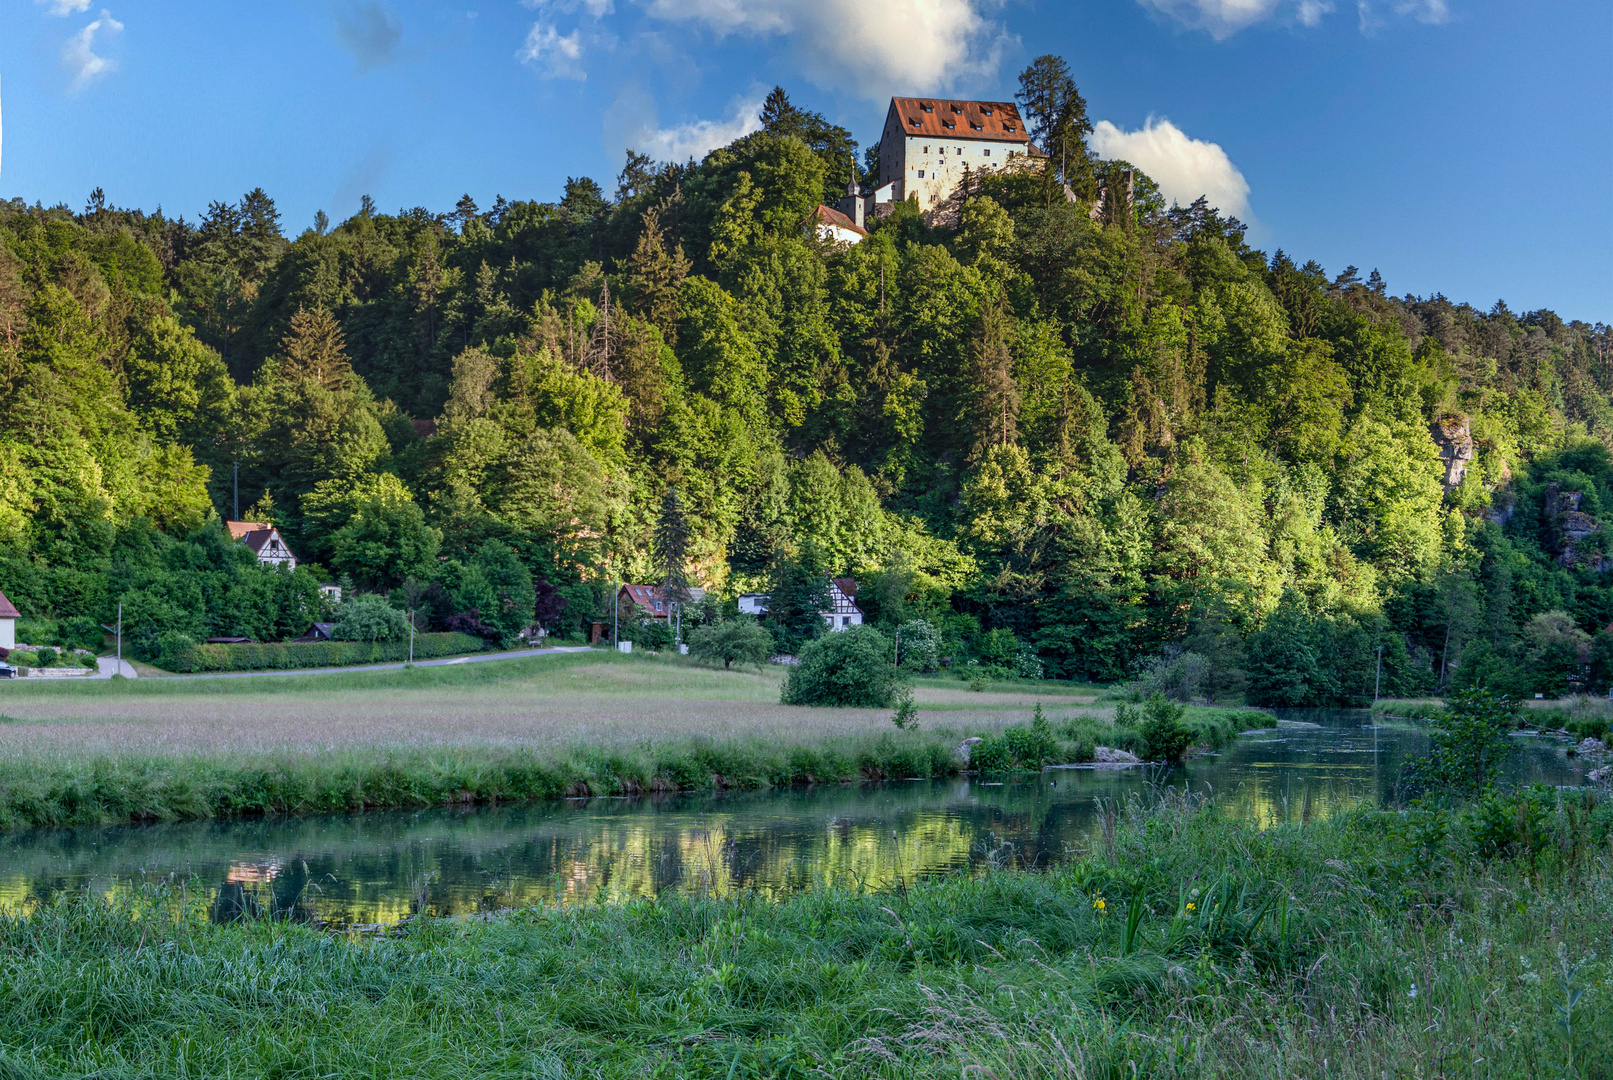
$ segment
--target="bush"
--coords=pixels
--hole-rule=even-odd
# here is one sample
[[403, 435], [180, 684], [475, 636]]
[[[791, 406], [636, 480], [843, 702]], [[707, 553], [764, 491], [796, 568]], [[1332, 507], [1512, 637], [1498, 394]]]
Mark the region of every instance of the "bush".
[[1180, 761], [1192, 742], [1193, 732], [1183, 721], [1186, 708], [1172, 702], [1161, 693], [1155, 692], [1140, 706], [1121, 705], [1117, 708], [1115, 723], [1116, 727], [1131, 726], [1138, 730], [1140, 739], [1139, 754], [1147, 760], [1160, 761]]
[[1207, 658], [1197, 653], [1168, 647], [1164, 652], [1144, 662], [1137, 675], [1125, 688], [1128, 699], [1134, 702], [1143, 702], [1157, 692], [1178, 703], [1209, 699], [1208, 689], [1211, 679], [1211, 665]]
[[41, 647], [37, 649], [38, 665], [42, 668], [48, 668], [55, 667], [59, 661], [59, 655], [56, 649], [48, 647]]
[[[343, 641], [230, 644], [197, 644], [180, 635], [173, 635], [171, 656], [165, 649], [161, 657], [161, 667], [179, 673], [260, 670], [285, 670], [396, 662], [409, 659], [408, 638], [400, 641], [354, 642]], [[418, 634], [413, 645], [416, 660], [480, 651], [484, 645], [481, 639], [470, 635], [449, 632]]]
[[636, 649], [652, 651], [670, 650], [674, 643], [674, 632], [671, 624], [660, 622], [644, 622], [633, 628], [623, 627], [624, 640], [632, 640]]
[[924, 619], [915, 619], [902, 624], [898, 629], [899, 661], [902, 668], [923, 673], [932, 673], [938, 669], [941, 650], [941, 635], [934, 625]]
[[720, 661], [726, 670], [735, 662], [760, 666], [767, 662], [773, 646], [773, 637], [750, 616], [742, 616], [722, 622], [694, 627], [690, 635], [690, 650], [695, 657], [714, 663]]
[[1003, 670], [1012, 670], [1016, 669], [1020, 648], [1020, 642], [1011, 630], [998, 628], [983, 635], [978, 641], [977, 650], [982, 665]]
[[196, 670], [198, 644], [190, 637], [178, 631], [170, 630], [158, 635], [152, 655], [153, 662], [161, 669], [178, 672], [183, 672]]
[[409, 630], [406, 616], [380, 596], [360, 595], [340, 605], [332, 636], [337, 641], [354, 642], [397, 641], [408, 637]]
[[1008, 771], [1012, 765], [1012, 756], [1005, 737], [987, 735], [972, 747], [970, 754], [970, 764], [981, 774], [994, 774]]
[[1029, 728], [1012, 726], [1004, 730], [1003, 739], [1008, 753], [1013, 762], [1028, 769], [1039, 770], [1045, 764], [1054, 759], [1058, 751], [1057, 741], [1050, 725], [1038, 703], [1032, 723]]
[[886, 708], [893, 706], [898, 680], [889, 658], [890, 642], [873, 627], [862, 625], [826, 635], [805, 645], [799, 656], [799, 664], [792, 668], [783, 686], [781, 700], [783, 704]]
[[1410, 764], [1411, 776], [1426, 792], [1442, 797], [1449, 796], [1464, 800], [1474, 798], [1494, 788], [1504, 765], [1517, 749], [1510, 735], [1517, 713], [1516, 702], [1480, 689], [1467, 689], [1453, 695], [1443, 716], [1435, 721], [1438, 726], [1430, 734], [1430, 753]]
[[1015, 674], [1020, 678], [1041, 680], [1044, 676], [1044, 665], [1034, 647], [1028, 644], [1021, 644], [1015, 663]]

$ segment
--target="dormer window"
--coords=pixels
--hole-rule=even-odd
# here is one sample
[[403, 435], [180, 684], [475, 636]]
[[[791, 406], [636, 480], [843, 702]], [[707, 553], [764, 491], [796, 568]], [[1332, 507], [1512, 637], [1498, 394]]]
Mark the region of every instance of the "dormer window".
[[949, 120], [945, 120], [942, 122], [944, 127], [955, 130], [955, 123]]
[[915, 127], [919, 127], [922, 125], [922, 121], [918, 118], [909, 118], [909, 124]]
[[993, 115], [993, 111], [991, 107], [987, 106], [982, 106], [981, 111], [983, 115], [989, 117]]
[[970, 126], [974, 131], [983, 131], [983, 125], [971, 123]]
[[927, 113], [933, 113], [933, 106], [928, 103], [921, 103], [920, 106], [923, 111]]
[[1014, 133], [1016, 129], [1014, 125], [1004, 122], [1004, 131], [1008, 133]]
[[955, 103], [951, 106], [953, 113], [958, 114], [962, 114], [963, 110], [961, 106]]

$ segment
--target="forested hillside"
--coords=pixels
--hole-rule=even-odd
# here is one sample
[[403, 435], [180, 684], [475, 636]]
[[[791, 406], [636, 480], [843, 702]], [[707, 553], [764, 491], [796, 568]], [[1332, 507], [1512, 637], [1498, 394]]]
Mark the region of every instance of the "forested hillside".
[[[420, 608], [422, 625], [513, 629], [533, 619], [525, 579], [536, 582], [536, 617], [566, 634], [607, 608], [615, 580], [658, 580], [651, 536], [670, 487], [688, 521], [691, 578], [723, 595], [804, 569], [856, 576], [869, 618], [889, 627], [922, 616], [941, 629], [947, 656], [1005, 663], [1028, 646], [1052, 677], [1116, 679], [1153, 663], [1156, 677], [1269, 704], [1345, 701], [1372, 694], [1380, 646], [1384, 693], [1478, 680], [1526, 694], [1613, 680], [1613, 426], [1613, 332], [1553, 315], [1390, 294], [1380, 277], [1250, 248], [1241, 225], [1204, 205], [1167, 208], [1144, 176], [1133, 200], [1091, 201], [1123, 165], [1086, 160], [1078, 137], [1060, 179], [1055, 156], [1023, 172], [975, 178], [933, 224], [905, 204], [850, 248], [812, 239], [800, 223], [849, 179], [850, 134], [773, 96], [764, 129], [693, 163], [656, 163], [632, 154], [613, 188], [573, 178], [559, 199], [382, 212], [369, 201], [348, 221], [289, 228], [263, 190], [211, 205], [197, 222], [111, 206], [98, 189], [82, 211], [0, 202], [0, 584], [26, 615], [86, 628], [122, 605], [131, 640], [155, 655], [164, 635], [291, 637], [319, 610], [318, 581], [338, 578]], [[239, 516], [275, 522], [310, 567], [291, 575], [264, 571], [221, 527]], [[1048, 141], [1082, 131], [1069, 95], [1057, 114], [1026, 107]]]

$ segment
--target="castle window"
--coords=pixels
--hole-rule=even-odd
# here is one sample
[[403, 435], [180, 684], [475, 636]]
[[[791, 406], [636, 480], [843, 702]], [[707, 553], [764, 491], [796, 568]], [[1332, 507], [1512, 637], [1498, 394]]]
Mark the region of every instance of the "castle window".
[[923, 152], [926, 154], [930, 153], [930, 146], [926, 144], [923, 148]]
[[971, 123], [972, 130], [979, 131], [983, 131], [983, 126], [978, 124]]
[[925, 171], [921, 168], [917, 173], [917, 177], [921, 179], [925, 177]]
[[920, 108], [927, 113], [933, 113], [933, 106], [928, 103], [921, 103]]
[[983, 156], [989, 158], [991, 153], [990, 148], [982, 150]]
[[963, 111], [961, 106], [954, 103], [951, 107], [953, 112], [956, 114], [961, 114]]
[[958, 156], [962, 156], [964, 153], [964, 147], [958, 147], [957, 152]]
[[987, 106], [982, 106], [981, 109], [982, 114], [989, 117], [993, 115], [993, 111], [991, 107]]

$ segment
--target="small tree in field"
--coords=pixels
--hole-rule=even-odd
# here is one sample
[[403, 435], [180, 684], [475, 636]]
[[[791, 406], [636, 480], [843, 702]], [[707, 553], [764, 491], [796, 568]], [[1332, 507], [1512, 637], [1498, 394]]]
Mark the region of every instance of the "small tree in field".
[[819, 638], [806, 644], [799, 654], [799, 664], [792, 669], [783, 686], [781, 700], [785, 704], [886, 708], [894, 704], [898, 679], [891, 662], [890, 645], [887, 639], [872, 627], [860, 625]]
[[768, 660], [774, 644], [772, 636], [752, 618], [742, 617], [695, 627], [690, 634], [690, 651], [697, 658], [711, 662], [721, 661], [726, 670], [735, 662], [760, 666]]

